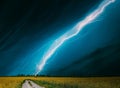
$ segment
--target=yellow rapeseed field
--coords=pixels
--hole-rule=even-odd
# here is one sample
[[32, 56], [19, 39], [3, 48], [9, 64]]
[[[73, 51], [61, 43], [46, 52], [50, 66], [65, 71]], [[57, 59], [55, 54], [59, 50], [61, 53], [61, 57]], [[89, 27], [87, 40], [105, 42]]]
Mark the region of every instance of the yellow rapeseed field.
[[0, 77], [0, 88], [21, 88], [22, 84], [25, 81], [23, 80], [29, 79], [35, 82], [40, 85], [45, 87], [46, 88], [120, 88], [120, 77], [90, 77], [86, 78], [88, 77], [84, 78], [86, 77], [81, 78], [65, 77]]

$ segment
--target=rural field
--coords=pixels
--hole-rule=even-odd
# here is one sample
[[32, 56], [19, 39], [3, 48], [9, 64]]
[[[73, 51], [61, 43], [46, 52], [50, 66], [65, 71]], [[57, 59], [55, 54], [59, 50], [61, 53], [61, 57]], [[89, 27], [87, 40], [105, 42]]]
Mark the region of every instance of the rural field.
[[81, 78], [65, 77], [0, 77], [0, 88], [22, 88], [22, 84], [26, 81], [24, 80], [30, 80], [41, 86], [45, 87], [46, 88], [120, 88], [120, 77], [85, 77], [87, 78], [83, 77]]

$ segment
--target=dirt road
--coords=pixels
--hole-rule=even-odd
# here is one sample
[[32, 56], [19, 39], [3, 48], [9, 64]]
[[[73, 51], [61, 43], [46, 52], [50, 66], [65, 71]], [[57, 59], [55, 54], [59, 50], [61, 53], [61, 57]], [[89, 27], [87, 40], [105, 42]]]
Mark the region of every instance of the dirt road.
[[44, 88], [46, 87], [42, 87], [38, 85], [32, 81], [31, 80], [27, 80], [22, 84], [22, 88]]

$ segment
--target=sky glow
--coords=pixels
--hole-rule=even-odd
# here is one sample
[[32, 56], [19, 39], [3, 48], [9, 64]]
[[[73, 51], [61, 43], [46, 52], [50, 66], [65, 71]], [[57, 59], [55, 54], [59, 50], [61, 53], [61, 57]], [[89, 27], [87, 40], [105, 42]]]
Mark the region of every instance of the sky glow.
[[91, 13], [87, 15], [84, 19], [76, 24], [75, 27], [74, 27], [67, 32], [62, 35], [51, 44], [51, 45], [45, 53], [42, 58], [41, 61], [37, 67], [37, 71], [35, 72], [35, 76], [36, 75], [41, 72], [46, 64], [46, 63], [50, 57], [54, 54], [59, 47], [62, 46], [63, 43], [69, 39], [75, 36], [79, 33], [80, 33], [81, 30], [90, 23], [95, 20], [98, 16], [104, 12], [105, 8], [111, 4], [112, 3], [116, 1], [114, 0], [103, 0], [103, 1], [98, 7], [98, 8]]

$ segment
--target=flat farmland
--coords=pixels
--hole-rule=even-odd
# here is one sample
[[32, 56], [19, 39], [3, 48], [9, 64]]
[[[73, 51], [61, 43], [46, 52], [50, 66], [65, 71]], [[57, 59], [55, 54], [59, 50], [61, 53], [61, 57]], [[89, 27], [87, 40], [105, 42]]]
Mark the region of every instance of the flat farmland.
[[79, 78], [75, 77], [0, 77], [0, 88], [22, 88], [22, 84], [26, 81], [24, 80], [30, 80], [37, 84], [46, 88], [120, 88], [120, 77], [77, 77]]

